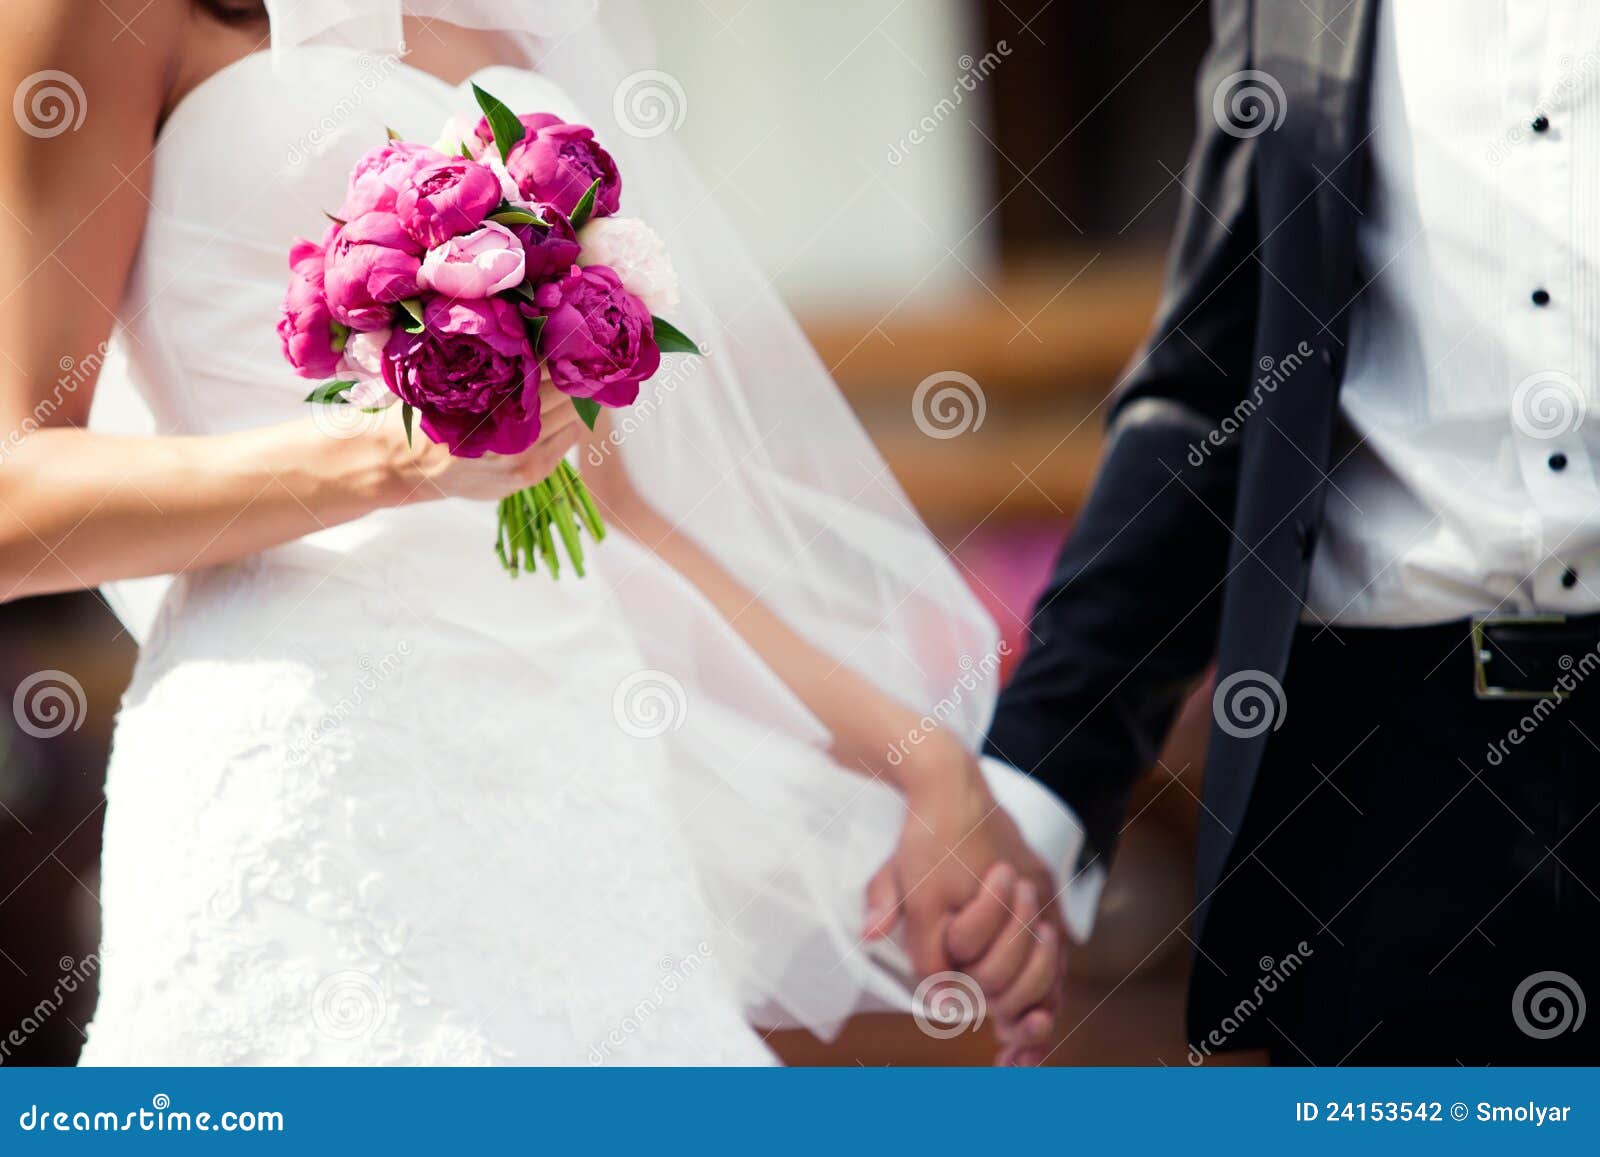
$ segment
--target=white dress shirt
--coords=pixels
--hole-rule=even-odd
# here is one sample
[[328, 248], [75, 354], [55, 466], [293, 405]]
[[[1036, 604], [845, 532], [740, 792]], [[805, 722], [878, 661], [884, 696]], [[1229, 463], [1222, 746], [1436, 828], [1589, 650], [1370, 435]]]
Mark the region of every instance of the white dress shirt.
[[1600, 110], [1600, 3], [1589, 0], [1387, 0], [1379, 9], [1371, 107], [1371, 194], [1356, 230], [1364, 292], [1352, 306], [1347, 369], [1324, 524], [1309, 583], [1307, 619], [1356, 625], [1423, 625], [1490, 611], [1586, 612], [1600, 609], [1600, 495], [1593, 467], [1600, 454]]
[[[1352, 303], [1347, 370], [1340, 397], [1341, 420], [1319, 545], [1312, 565], [1305, 618], [1312, 621], [1394, 626], [1434, 623], [1492, 611], [1600, 611], [1600, 493], [1593, 465], [1600, 460], [1600, 11], [1600, 0], [1384, 0], [1379, 9], [1371, 94], [1370, 185], [1356, 237], [1364, 293]], [[1087, 934], [1105, 874], [1096, 868], [1076, 879], [1064, 894], [1075, 936]]]

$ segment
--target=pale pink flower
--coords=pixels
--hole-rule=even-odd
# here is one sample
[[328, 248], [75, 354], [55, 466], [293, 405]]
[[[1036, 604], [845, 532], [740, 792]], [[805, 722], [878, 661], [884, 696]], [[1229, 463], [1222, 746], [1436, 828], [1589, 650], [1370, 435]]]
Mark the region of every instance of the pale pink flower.
[[452, 238], [428, 251], [422, 263], [419, 282], [425, 288], [457, 300], [474, 300], [486, 298], [510, 289], [522, 283], [526, 270], [526, 255], [522, 244], [508, 228], [496, 222], [489, 222], [472, 232]]
[[679, 282], [666, 247], [657, 234], [645, 222], [631, 218], [606, 217], [592, 220], [579, 232], [580, 254], [577, 262], [581, 266], [606, 266], [615, 271], [625, 289], [644, 302], [653, 314], [667, 314], [679, 304]]

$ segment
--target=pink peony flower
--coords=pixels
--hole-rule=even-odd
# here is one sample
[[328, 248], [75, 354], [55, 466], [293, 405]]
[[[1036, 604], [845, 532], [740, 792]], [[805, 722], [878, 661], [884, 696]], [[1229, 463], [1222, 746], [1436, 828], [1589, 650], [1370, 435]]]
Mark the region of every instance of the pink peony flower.
[[[593, 215], [600, 218], [616, 213], [620, 205], [621, 179], [612, 156], [595, 141], [592, 128], [565, 122], [552, 114], [542, 113], [519, 117], [527, 133], [506, 158], [506, 166], [527, 201], [550, 203], [569, 216], [590, 186], [600, 179]], [[479, 121], [475, 136], [479, 147], [493, 146], [493, 135], [485, 117]]]
[[422, 249], [402, 226], [396, 214], [375, 211], [356, 218], [339, 228], [326, 260], [326, 290], [334, 317], [354, 330], [371, 331], [388, 327], [397, 302], [418, 295]]
[[401, 141], [390, 141], [369, 151], [356, 164], [351, 177], [345, 203], [336, 215], [345, 222], [369, 212], [394, 212], [400, 190], [416, 171], [445, 159], [445, 155], [429, 147]]
[[425, 331], [414, 335], [397, 328], [384, 350], [383, 371], [388, 388], [417, 410], [423, 432], [434, 441], [445, 444], [454, 456], [475, 458], [487, 453], [518, 454], [535, 443], [540, 431], [539, 397], [540, 369], [519, 310], [502, 298], [462, 301], [433, 296], [424, 300]]
[[405, 228], [416, 241], [425, 248], [441, 245], [455, 236], [475, 230], [500, 203], [503, 197], [499, 181], [487, 167], [463, 157], [452, 157], [421, 168], [411, 174], [397, 195], [395, 210]]
[[611, 217], [593, 220], [586, 225], [579, 238], [581, 248], [578, 264], [607, 266], [614, 270], [627, 290], [642, 300], [651, 311], [657, 315], [668, 313], [679, 304], [679, 283], [667, 249], [657, 234], [645, 222], [632, 218]]
[[556, 275], [565, 276], [578, 261], [580, 250], [578, 238], [567, 216], [554, 206], [546, 204], [533, 204], [526, 207], [549, 224], [544, 226], [534, 225], [511, 226], [512, 230], [522, 244], [526, 255], [526, 270], [529, 280], [540, 281]]
[[282, 316], [277, 327], [285, 357], [300, 376], [313, 379], [328, 378], [339, 366], [341, 354], [337, 352], [333, 317], [325, 292], [324, 269], [326, 247], [337, 234], [337, 226], [330, 226], [321, 244], [298, 238], [290, 252], [291, 279], [282, 306]]
[[657, 372], [661, 355], [655, 340], [650, 312], [640, 300], [625, 289], [614, 270], [599, 265], [573, 270], [567, 278], [546, 282], [535, 290], [535, 305], [523, 307], [528, 313], [547, 317], [539, 342], [554, 385], [570, 396], [588, 398], [608, 406], [626, 406], [636, 401], [640, 384]]
[[522, 242], [507, 227], [493, 222], [487, 222], [477, 230], [451, 239], [429, 251], [423, 261], [419, 280], [423, 288], [457, 299], [481, 299], [503, 292], [521, 284], [525, 278], [526, 256]]

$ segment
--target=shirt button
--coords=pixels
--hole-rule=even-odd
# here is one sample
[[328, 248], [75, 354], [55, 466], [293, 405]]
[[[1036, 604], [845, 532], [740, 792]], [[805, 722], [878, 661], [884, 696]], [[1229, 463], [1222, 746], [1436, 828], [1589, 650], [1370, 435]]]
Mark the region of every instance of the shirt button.
[[1547, 116], [1543, 114], [1540, 114], [1535, 116], [1531, 122], [1531, 127], [1534, 132], [1539, 133], [1546, 132], [1550, 126], [1550, 122]]
[[1531, 299], [1534, 304], [1541, 307], [1548, 305], [1552, 297], [1547, 290], [1543, 288], [1536, 288], [1531, 295]]
[[1576, 586], [1578, 582], [1578, 573], [1569, 567], [1562, 575], [1560, 581], [1562, 586], [1568, 590]]
[[1568, 458], [1564, 453], [1558, 451], [1550, 455], [1548, 459], [1549, 468], [1553, 471], [1559, 472], [1564, 470], [1568, 464]]

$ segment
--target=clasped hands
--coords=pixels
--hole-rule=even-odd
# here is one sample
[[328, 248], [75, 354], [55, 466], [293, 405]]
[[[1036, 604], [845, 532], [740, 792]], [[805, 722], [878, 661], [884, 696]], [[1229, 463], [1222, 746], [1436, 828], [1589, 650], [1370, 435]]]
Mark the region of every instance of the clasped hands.
[[[994, 800], [975, 761], [968, 753], [947, 751], [940, 757], [926, 757], [918, 774], [903, 777], [907, 816], [895, 852], [868, 884], [864, 939], [882, 939], [899, 930], [917, 976], [925, 981], [919, 991], [929, 1015], [938, 1018], [943, 1008], [967, 1008], [992, 1021], [1001, 1046], [996, 1065], [1039, 1065], [1046, 1058], [1062, 999], [1065, 936], [1051, 870], [1026, 844], [1013, 820]], [[958, 974], [930, 984], [929, 978], [944, 973]], [[942, 1000], [940, 985], [951, 986]]]

